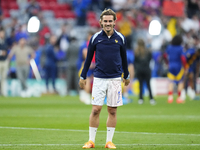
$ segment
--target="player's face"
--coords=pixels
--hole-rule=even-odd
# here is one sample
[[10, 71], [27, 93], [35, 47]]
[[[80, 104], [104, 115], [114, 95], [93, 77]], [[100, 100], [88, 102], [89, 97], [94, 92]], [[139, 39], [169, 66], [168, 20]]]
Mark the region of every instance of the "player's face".
[[115, 25], [114, 17], [111, 15], [105, 15], [102, 17], [101, 24], [102, 26], [104, 31], [107, 32], [108, 32], [112, 31]]

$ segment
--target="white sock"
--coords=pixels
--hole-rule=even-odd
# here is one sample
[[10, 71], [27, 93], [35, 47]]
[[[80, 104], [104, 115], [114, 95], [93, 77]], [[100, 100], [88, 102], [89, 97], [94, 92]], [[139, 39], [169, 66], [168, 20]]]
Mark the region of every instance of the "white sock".
[[89, 140], [93, 141], [95, 144], [95, 140], [97, 129], [98, 128], [93, 127], [89, 127]]
[[107, 136], [106, 143], [110, 141], [112, 142], [112, 139], [114, 134], [115, 128], [113, 127], [107, 127]]

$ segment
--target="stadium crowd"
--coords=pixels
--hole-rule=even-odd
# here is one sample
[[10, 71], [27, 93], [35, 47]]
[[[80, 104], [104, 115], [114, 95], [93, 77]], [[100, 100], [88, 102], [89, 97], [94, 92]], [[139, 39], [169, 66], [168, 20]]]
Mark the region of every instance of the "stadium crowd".
[[[1, 90], [3, 87], [3, 81], [7, 78], [20, 78], [17, 68], [28, 60], [24, 58], [23, 62], [15, 56], [11, 56], [13, 49], [16, 49], [16, 46], [20, 47], [20, 40], [23, 39], [22, 43], [24, 42], [28, 44], [30, 48], [25, 52], [24, 56], [34, 53], [32, 56], [34, 58], [41, 76], [46, 79], [47, 90], [48, 88], [48, 81], [51, 77], [54, 83], [56, 78], [60, 78], [65, 79], [75, 77], [78, 81], [78, 73], [81, 63], [74, 71], [75, 59], [78, 63], [79, 56], [83, 57], [87, 51], [87, 35], [101, 30], [99, 23], [99, 16], [104, 8], [112, 8], [117, 14], [117, 20], [115, 28], [125, 36], [127, 40], [127, 49], [132, 51], [133, 57], [135, 48], [137, 44], [137, 39], [143, 39], [147, 48], [152, 52], [152, 60], [150, 64], [152, 77], [167, 77], [168, 67], [164, 60], [164, 53], [167, 47], [171, 42], [172, 38], [176, 35], [182, 35], [184, 51], [194, 51], [189, 54], [193, 56], [200, 47], [199, 21], [200, 17], [200, 1], [196, 0], [110, 0], [51, 0], [47, 1], [43, 0], [1, 0], [0, 19], [0, 68], [4, 61], [4, 73], [1, 69]], [[37, 16], [41, 24], [38, 32], [34, 33], [27, 32], [27, 23], [32, 16]], [[152, 20], [158, 20], [161, 25], [161, 31], [159, 35], [149, 35], [149, 25]], [[199, 75], [199, 66], [194, 66], [199, 64], [199, 56], [188, 65], [193, 65], [194, 73], [189, 75], [189, 80], [194, 83]], [[36, 78], [31, 67], [22, 67], [24, 70], [24, 75], [22, 82], [24, 78]], [[177, 6], [177, 11], [181, 14], [169, 14], [174, 11], [164, 7], [171, 2]], [[82, 53], [78, 54], [77, 52], [73, 54], [72, 49], [73, 45], [79, 48]], [[70, 87], [78, 92], [78, 87], [71, 85]], [[22, 83], [24, 91], [26, 89], [26, 85]], [[91, 90], [88, 84], [87, 94]], [[195, 83], [191, 88], [195, 91]], [[57, 92], [55, 87], [53, 91]], [[71, 81], [71, 84], [76, 83]], [[70, 59], [68, 55], [70, 53]]]

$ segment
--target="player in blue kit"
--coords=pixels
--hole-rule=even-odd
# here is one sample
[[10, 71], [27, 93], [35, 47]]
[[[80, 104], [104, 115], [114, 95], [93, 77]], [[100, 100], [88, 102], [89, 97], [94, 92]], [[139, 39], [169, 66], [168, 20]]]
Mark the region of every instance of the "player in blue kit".
[[[199, 75], [199, 71], [200, 55], [200, 49], [197, 49], [197, 50], [194, 48], [190, 48], [184, 53], [187, 61], [186, 67], [188, 68], [187, 79], [186, 81], [185, 79], [185, 88], [188, 87], [187, 89], [187, 93], [188, 95], [192, 100], [196, 98], [195, 87], [196, 82], [195, 82], [198, 75]], [[185, 94], [185, 91], [184, 92]]]
[[168, 74], [167, 75], [170, 81], [169, 85], [168, 94], [168, 103], [172, 103], [173, 101], [173, 91], [174, 83], [177, 84], [178, 84], [178, 97], [176, 101], [178, 103], [182, 103], [186, 102], [184, 100], [181, 96], [181, 92], [184, 86], [183, 80], [184, 78], [186, 62], [185, 56], [183, 54], [183, 48], [181, 45], [182, 41], [182, 37], [178, 35], [176, 35], [172, 40], [171, 45], [168, 46], [165, 53], [165, 58], [167, 58], [168, 62], [168, 66], [169, 66], [168, 70]]
[[80, 87], [84, 88], [86, 81], [86, 75], [90, 66], [94, 53], [95, 51], [95, 58], [96, 66], [94, 70], [94, 79], [92, 93], [92, 111], [90, 115], [89, 124], [89, 140], [82, 148], [95, 148], [95, 138], [98, 126], [99, 126], [99, 117], [102, 107], [104, 103], [105, 96], [107, 96], [107, 109], [108, 113], [107, 126], [107, 136], [105, 148], [116, 149], [116, 146], [112, 143], [112, 139], [114, 134], [117, 118], [116, 114], [117, 112], [117, 107], [123, 105], [122, 98], [121, 78], [122, 70], [123, 68], [124, 76], [123, 80], [126, 87], [130, 82], [127, 62], [126, 49], [126, 41], [125, 37], [114, 29], [116, 18], [115, 12], [110, 9], [105, 9], [102, 13], [100, 17], [100, 24], [103, 29], [92, 36], [89, 43], [87, 57], [81, 75], [79, 83]]

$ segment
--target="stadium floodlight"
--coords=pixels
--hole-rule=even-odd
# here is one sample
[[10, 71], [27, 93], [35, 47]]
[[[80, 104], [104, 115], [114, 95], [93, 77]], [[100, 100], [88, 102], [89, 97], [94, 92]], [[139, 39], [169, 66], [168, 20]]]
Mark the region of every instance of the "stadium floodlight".
[[150, 22], [149, 29], [149, 34], [152, 35], [159, 35], [161, 32], [161, 23], [157, 20], [153, 20]]
[[28, 22], [28, 28], [27, 29], [29, 33], [34, 33], [38, 32], [40, 26], [40, 22], [38, 18], [35, 16], [34, 16], [30, 18]]

